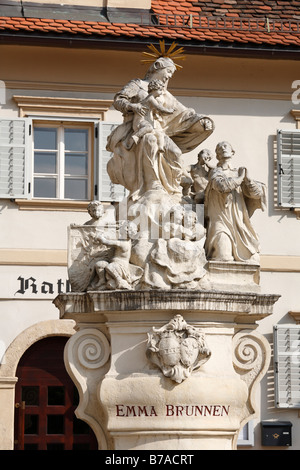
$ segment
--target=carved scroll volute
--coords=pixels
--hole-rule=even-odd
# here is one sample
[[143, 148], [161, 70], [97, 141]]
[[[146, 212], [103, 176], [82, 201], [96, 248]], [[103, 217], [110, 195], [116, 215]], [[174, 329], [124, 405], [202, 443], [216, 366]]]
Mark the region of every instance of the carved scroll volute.
[[269, 366], [271, 354], [270, 346], [267, 340], [260, 334], [252, 330], [244, 330], [234, 335], [233, 340], [233, 364], [236, 371], [241, 377], [248, 387], [248, 398], [247, 405], [249, 416], [245, 419], [244, 423], [256, 415], [257, 407], [255, 400], [255, 394], [256, 388], [266, 373]]
[[89, 404], [94, 401], [97, 394], [97, 390], [100, 378], [105, 375], [109, 367], [109, 361], [111, 349], [108, 341], [105, 335], [99, 330], [92, 328], [85, 328], [74, 334], [68, 341], [65, 348], [64, 357], [66, 369], [78, 390], [80, 401], [75, 413], [78, 418], [86, 421], [93, 430], [98, 440], [99, 448], [103, 450], [107, 449], [107, 439], [101, 425], [102, 418], [101, 411], [98, 417], [89, 412]]

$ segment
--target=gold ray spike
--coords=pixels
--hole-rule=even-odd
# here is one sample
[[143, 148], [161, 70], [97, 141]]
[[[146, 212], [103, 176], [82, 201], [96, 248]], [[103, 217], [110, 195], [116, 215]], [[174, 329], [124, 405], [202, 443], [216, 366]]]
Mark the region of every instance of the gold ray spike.
[[[183, 47], [175, 48], [179, 45], [173, 42], [170, 47], [166, 51], [165, 40], [159, 40], [160, 50], [151, 44], [146, 47], [152, 52], [143, 52], [143, 55], [148, 58], [141, 61], [146, 64], [155, 62], [158, 58], [163, 57], [167, 57], [173, 60], [184, 60], [185, 56], [182, 55], [184, 49]], [[183, 67], [173, 62], [177, 69], [181, 69]]]
[[147, 47], [155, 53], [159, 55], [160, 53], [158, 49], [152, 44], [148, 45]]
[[169, 56], [171, 57], [177, 54], [181, 54], [184, 50], [183, 46], [182, 48], [180, 48], [170, 53]]
[[160, 42], [160, 48], [163, 55], [164, 57], [165, 53], [165, 44], [164, 40], [158, 42]]
[[174, 41], [171, 46], [169, 48], [167, 52], [167, 54], [170, 54], [177, 45]]

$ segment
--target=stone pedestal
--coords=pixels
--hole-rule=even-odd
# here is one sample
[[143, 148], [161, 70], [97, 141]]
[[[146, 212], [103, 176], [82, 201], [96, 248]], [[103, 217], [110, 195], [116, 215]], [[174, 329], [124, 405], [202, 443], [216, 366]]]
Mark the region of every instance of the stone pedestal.
[[207, 266], [207, 275], [203, 280], [215, 289], [236, 292], [251, 292], [260, 293], [260, 265], [248, 262], [247, 263], [232, 261], [208, 261]]
[[[110, 291], [62, 294], [53, 301], [59, 309], [61, 318], [75, 320], [77, 333], [70, 338], [65, 349], [65, 365], [79, 392], [80, 402], [75, 414], [90, 425], [96, 434], [100, 449], [128, 450], [209, 449], [228, 450], [235, 449], [238, 434], [242, 426], [256, 415], [255, 388], [267, 370], [270, 357], [269, 343], [255, 331], [258, 321], [271, 314], [278, 296], [254, 293], [242, 293], [210, 291], [151, 290], [147, 291]], [[153, 347], [153, 334], [159, 342], [160, 333], [165, 340], [158, 343], [158, 348]], [[179, 319], [184, 326], [174, 329], [171, 325]], [[206, 346], [201, 350], [200, 343]]]

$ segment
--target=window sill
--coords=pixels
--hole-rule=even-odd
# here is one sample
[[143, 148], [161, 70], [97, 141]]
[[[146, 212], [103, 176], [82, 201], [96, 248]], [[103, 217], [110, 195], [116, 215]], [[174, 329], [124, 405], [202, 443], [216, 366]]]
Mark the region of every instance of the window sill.
[[18, 206], [20, 210], [28, 210], [51, 211], [86, 211], [88, 205], [90, 201], [53, 200], [48, 199], [15, 199], [15, 202]]
[[290, 316], [294, 319], [297, 324], [300, 324], [300, 311], [290, 311], [288, 312]]
[[300, 208], [296, 208], [298, 209], [294, 209], [294, 213], [296, 214], [296, 217], [299, 221], [300, 219]]

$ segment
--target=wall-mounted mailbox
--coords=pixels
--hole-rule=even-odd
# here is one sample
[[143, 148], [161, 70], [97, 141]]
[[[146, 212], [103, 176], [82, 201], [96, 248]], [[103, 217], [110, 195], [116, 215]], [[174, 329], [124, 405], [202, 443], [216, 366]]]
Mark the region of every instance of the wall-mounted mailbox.
[[292, 434], [291, 430], [292, 426], [292, 423], [288, 421], [261, 421], [261, 428], [262, 446], [292, 446]]

